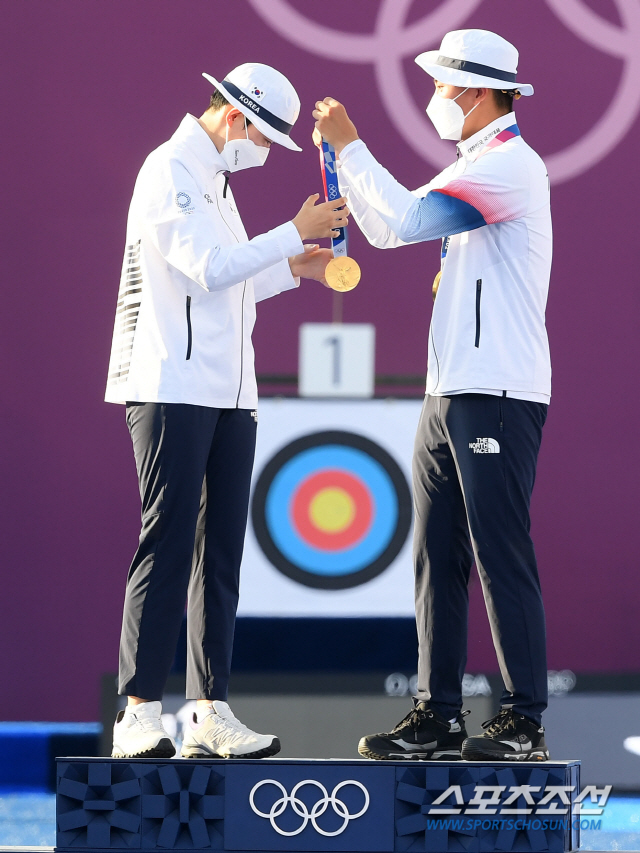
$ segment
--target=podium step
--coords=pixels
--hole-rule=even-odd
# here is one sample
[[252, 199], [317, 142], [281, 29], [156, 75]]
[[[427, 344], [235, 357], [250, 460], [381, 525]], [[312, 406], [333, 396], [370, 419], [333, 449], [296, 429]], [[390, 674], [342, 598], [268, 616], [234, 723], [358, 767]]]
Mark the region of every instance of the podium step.
[[117, 849], [268, 852], [337, 851], [360, 853], [479, 851], [568, 853], [579, 848], [581, 817], [572, 813], [581, 787], [579, 761], [523, 762], [429, 762], [297, 759], [227, 760], [60, 758], [57, 765], [57, 851], [103, 853]]
[[54, 847], [40, 846], [0, 846], [0, 853], [52, 853], [56, 850]]

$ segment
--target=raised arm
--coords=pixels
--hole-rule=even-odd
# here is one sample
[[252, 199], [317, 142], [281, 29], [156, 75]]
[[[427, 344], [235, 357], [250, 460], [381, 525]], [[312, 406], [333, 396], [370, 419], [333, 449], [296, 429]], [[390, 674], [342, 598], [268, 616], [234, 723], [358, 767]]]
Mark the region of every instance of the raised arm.
[[[356, 223], [370, 244], [380, 249], [394, 248], [408, 244], [396, 235], [376, 210], [356, 188], [355, 182], [351, 183], [340, 161], [338, 167], [338, 176], [341, 195], [347, 197], [351, 214]], [[353, 145], [364, 144], [356, 141]]]
[[330, 97], [317, 103], [313, 114], [316, 119], [316, 128], [339, 152], [341, 181], [349, 190], [349, 196], [356, 220], [363, 223], [363, 231], [374, 245], [390, 246], [436, 239], [479, 228], [491, 222], [498, 222], [504, 208], [497, 199], [504, 187], [492, 183], [490, 174], [485, 187], [481, 173], [485, 170], [481, 167], [479, 176], [451, 181], [439, 180], [436, 186], [427, 185], [422, 192], [413, 193], [399, 183], [375, 158], [361, 140], [343, 105]]
[[[424, 189], [422, 197], [416, 197], [421, 191], [414, 193], [404, 187], [376, 160], [363, 142], [359, 140], [347, 146], [341, 153], [341, 178], [363, 205], [371, 209], [370, 218], [377, 217], [399, 241], [397, 245], [437, 239], [481, 227], [488, 223], [478, 209], [468, 202], [446, 191], [446, 186], [442, 188]], [[358, 212], [350, 195], [351, 209], [358, 222]]]

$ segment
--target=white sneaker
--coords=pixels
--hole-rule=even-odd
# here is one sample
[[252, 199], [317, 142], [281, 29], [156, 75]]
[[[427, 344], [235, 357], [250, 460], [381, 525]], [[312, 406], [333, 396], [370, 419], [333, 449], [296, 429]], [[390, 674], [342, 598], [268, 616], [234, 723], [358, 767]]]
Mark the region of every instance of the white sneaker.
[[181, 755], [185, 758], [204, 758], [208, 757], [219, 758], [263, 758], [277, 754], [281, 747], [279, 739], [272, 735], [263, 735], [252, 731], [237, 719], [226, 702], [214, 700], [206, 717], [199, 724], [196, 713], [185, 729]]
[[139, 704], [118, 712], [114, 728], [112, 757], [123, 758], [169, 758], [175, 755], [176, 750], [174, 741], [165, 730], [161, 720], [161, 712], [162, 706], [160, 701], [153, 701]]

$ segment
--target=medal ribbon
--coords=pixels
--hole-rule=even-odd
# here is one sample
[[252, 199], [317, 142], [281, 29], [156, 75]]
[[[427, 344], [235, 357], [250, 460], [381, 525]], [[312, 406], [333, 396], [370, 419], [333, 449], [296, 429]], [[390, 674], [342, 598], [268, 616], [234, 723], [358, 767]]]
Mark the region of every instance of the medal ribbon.
[[442, 238], [441, 253], [441, 270], [448, 251], [450, 241], [452, 236], [447, 236]]
[[[340, 192], [338, 182], [335, 148], [323, 139], [322, 144], [319, 148], [320, 158], [320, 164], [324, 187], [326, 202], [340, 198]], [[334, 257], [348, 256], [348, 245], [346, 227], [339, 228], [340, 236], [331, 238], [331, 245]]]

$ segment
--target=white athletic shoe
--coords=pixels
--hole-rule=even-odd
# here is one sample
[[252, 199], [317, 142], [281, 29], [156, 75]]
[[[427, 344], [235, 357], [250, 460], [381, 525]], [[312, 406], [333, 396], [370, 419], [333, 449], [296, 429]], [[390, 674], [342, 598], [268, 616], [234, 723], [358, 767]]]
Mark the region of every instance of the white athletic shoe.
[[175, 744], [164, 728], [161, 719], [161, 711], [162, 707], [160, 701], [153, 701], [139, 704], [118, 712], [114, 728], [112, 757], [123, 758], [170, 758], [175, 755], [176, 749]]
[[279, 739], [272, 735], [263, 735], [252, 731], [237, 719], [226, 702], [214, 700], [206, 717], [199, 724], [196, 713], [185, 730], [181, 754], [183, 758], [263, 758], [277, 754], [281, 747]]

